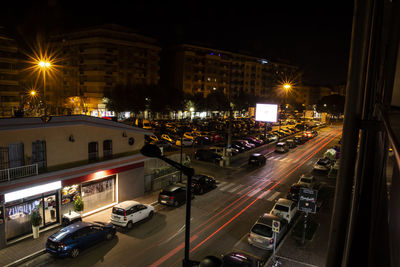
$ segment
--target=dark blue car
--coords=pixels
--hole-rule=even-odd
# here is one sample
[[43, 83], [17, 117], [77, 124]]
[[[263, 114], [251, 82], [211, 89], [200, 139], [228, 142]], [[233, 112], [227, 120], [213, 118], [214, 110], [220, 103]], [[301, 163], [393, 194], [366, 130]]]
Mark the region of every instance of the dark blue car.
[[110, 240], [116, 235], [116, 230], [114, 226], [110, 223], [94, 222], [95, 223], [83, 222], [78, 222], [63, 228], [49, 237], [46, 244], [46, 251], [54, 255], [61, 256], [70, 256], [74, 258], [78, 256], [81, 251], [103, 240]]

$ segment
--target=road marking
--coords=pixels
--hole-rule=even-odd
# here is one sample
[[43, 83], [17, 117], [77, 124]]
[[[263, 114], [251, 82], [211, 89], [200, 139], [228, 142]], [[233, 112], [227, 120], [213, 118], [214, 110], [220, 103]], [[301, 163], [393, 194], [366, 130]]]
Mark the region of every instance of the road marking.
[[228, 183], [225, 181], [223, 182], [221, 182], [217, 184], [219, 186], [217, 187], [222, 187], [226, 184]]
[[256, 198], [261, 199], [263, 198], [271, 192], [273, 191], [269, 190], [268, 191], [264, 191], [264, 192]]
[[229, 188], [235, 185], [234, 183], [230, 183], [221, 187], [219, 187], [219, 190], [224, 191]]
[[249, 190], [249, 191], [253, 188], [250, 186], [248, 186], [246, 187], [236, 194], [242, 195], [245, 191]]
[[231, 193], [242, 187], [244, 185], [239, 184], [239, 185], [227, 191]]
[[258, 188], [253, 191], [247, 194], [247, 196], [251, 197], [258, 193], [260, 190], [261, 192], [261, 188]]
[[269, 201], [273, 201], [280, 193], [281, 192], [275, 192], [272, 196], [267, 199]]

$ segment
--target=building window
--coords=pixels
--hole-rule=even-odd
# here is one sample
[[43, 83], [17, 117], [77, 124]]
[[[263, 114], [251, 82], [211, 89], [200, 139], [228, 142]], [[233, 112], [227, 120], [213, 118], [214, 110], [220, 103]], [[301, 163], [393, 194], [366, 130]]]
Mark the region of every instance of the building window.
[[32, 163], [34, 164], [38, 164], [38, 168], [39, 170], [43, 170], [46, 169], [47, 166], [46, 161], [46, 141], [44, 140], [38, 140], [33, 142], [32, 143]]
[[89, 161], [94, 161], [98, 159], [98, 142], [90, 142], [88, 145], [88, 157]]
[[104, 141], [103, 142], [103, 157], [106, 158], [111, 158], [112, 156], [112, 140], [106, 140]]

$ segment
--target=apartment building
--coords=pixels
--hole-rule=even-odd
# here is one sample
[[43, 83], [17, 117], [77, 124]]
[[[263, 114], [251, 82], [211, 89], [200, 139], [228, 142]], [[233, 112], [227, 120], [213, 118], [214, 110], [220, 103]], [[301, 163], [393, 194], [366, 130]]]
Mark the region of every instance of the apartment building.
[[167, 48], [165, 54], [167, 65], [171, 67], [165, 74], [165, 80], [168, 85], [181, 89], [185, 93], [191, 94], [202, 93], [205, 97], [213, 91], [219, 90], [228, 95], [229, 93], [233, 96], [238, 94], [242, 91], [261, 98], [272, 99], [277, 100], [279, 94], [276, 92], [277, 83], [281, 82], [277, 77], [288, 75], [288, 77], [294, 73], [298, 72], [298, 68], [292, 65], [269, 61], [264, 59], [233, 52], [210, 48], [187, 44], [183, 44]]
[[62, 95], [66, 98], [66, 105], [76, 102], [72, 113], [95, 115], [95, 116], [105, 109], [103, 98], [105, 92], [109, 92], [118, 84], [146, 84], [144, 85], [157, 84], [159, 81], [159, 62], [160, 58], [159, 54], [161, 49], [158, 44], [156, 39], [141, 35], [128, 28], [112, 24], [95, 27], [81, 29], [56, 36], [52, 38], [54, 45], [59, 47], [62, 59], [61, 64], [60, 81], [56, 88], [62, 91]]
[[14, 115], [14, 111], [20, 107], [21, 103], [21, 98], [25, 97], [23, 92], [19, 85], [19, 81], [18, 77], [19, 73], [18, 66], [19, 61], [18, 48], [16, 41], [9, 37], [6, 33], [4, 27], [0, 26], [0, 117], [10, 117]]
[[40, 230], [44, 231], [61, 223], [63, 215], [73, 209], [73, 203], [76, 197], [80, 194], [85, 204], [82, 216], [88, 215], [129, 199], [142, 195], [145, 190], [144, 163], [146, 158], [140, 154], [139, 150], [144, 144], [144, 135], [152, 133], [143, 129], [104, 119], [80, 115], [74, 116], [54, 116], [46, 123], [39, 118], [13, 118], [0, 120], [0, 248], [24, 238], [31, 237], [32, 231], [29, 216], [33, 209], [39, 209], [43, 220]]

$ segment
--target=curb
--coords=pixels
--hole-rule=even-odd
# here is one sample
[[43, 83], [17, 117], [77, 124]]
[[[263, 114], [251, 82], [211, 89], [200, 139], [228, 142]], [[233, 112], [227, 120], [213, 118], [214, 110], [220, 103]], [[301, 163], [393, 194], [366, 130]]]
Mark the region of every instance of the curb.
[[42, 255], [45, 254], [46, 254], [46, 250], [44, 249], [41, 250], [36, 252], [22, 258], [9, 264], [4, 266], [5, 267], [12, 267], [20, 265], [32, 259]]

